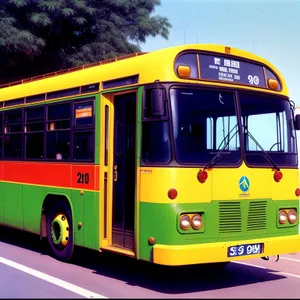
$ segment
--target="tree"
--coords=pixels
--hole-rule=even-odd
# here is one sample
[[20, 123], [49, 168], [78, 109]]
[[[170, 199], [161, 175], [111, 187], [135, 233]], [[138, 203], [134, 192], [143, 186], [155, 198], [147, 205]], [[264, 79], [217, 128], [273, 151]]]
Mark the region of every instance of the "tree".
[[153, 14], [156, 6], [160, 5], [160, 0], [0, 0], [0, 79], [2, 83], [11, 80], [17, 80], [24, 77], [32, 76], [65, 68], [72, 67], [138, 51], [140, 51], [140, 43], [144, 43], [147, 37], [160, 35], [167, 40], [171, 26], [167, 18]]

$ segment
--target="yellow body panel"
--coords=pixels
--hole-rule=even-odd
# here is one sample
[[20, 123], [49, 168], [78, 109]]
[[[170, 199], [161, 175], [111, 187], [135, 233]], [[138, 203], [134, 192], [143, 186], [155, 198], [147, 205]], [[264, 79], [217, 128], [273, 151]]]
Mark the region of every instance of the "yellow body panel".
[[[209, 202], [212, 200], [228, 200], [255, 199], [270, 198], [274, 200], [282, 200], [286, 199], [293, 200], [299, 199], [295, 194], [296, 187], [299, 187], [298, 174], [298, 169], [282, 169], [283, 177], [280, 182], [276, 182], [273, 177], [275, 171], [270, 168], [249, 168], [244, 163], [238, 168], [215, 168], [208, 170], [208, 178], [205, 183], [200, 183], [197, 178], [198, 168], [162, 168], [154, 167], [150, 168], [142, 167], [139, 169], [141, 189], [140, 194], [140, 199], [142, 202], [163, 203], [190, 203]], [[239, 180], [242, 176], [247, 176], [250, 181], [250, 188], [245, 194], [239, 189]], [[177, 199], [172, 200], [168, 198], [168, 189], [175, 188], [178, 193]]]
[[[231, 242], [222, 242], [205, 244], [172, 246], [156, 244], [153, 248], [153, 262], [158, 264], [167, 265], [182, 265], [206, 263], [231, 261], [262, 257], [297, 252], [300, 248], [300, 235], [293, 235], [295, 236], [290, 236], [259, 239], [243, 240]], [[264, 243], [264, 248], [263, 253], [259, 254], [227, 258], [227, 247], [245, 244], [253, 244], [255, 243]]]
[[[55, 91], [110, 80], [139, 74], [139, 84], [151, 83], [157, 80], [164, 81], [172, 81], [201, 84], [206, 85], [211, 85], [212, 83], [207, 81], [191, 80], [179, 79], [174, 72], [174, 61], [176, 57], [181, 51], [190, 50], [208, 51], [223, 54], [225, 54], [225, 46], [220, 45], [200, 44], [192, 44], [168, 48], [159, 50], [139, 56], [134, 57], [77, 71], [22, 84], [0, 89], [0, 102], [12, 99], [15, 99], [47, 92]], [[278, 70], [274, 66], [264, 59], [248, 52], [233, 48], [231, 48], [231, 55], [257, 61], [264, 64], [274, 71], [281, 80], [282, 88], [281, 92], [264, 89], [265, 92], [277, 94], [288, 95], [288, 90], [285, 82]], [[221, 83], [213, 83], [216, 86], [228, 86], [235, 88], [240, 87], [240, 85]], [[263, 90], [250, 86], [243, 86], [244, 89], [253, 90]]]

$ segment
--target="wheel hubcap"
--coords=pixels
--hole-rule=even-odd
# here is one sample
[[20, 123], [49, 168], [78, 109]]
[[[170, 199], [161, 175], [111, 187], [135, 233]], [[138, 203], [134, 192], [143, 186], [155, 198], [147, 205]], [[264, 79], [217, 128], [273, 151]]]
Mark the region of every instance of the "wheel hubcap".
[[52, 222], [51, 227], [51, 234], [53, 243], [57, 246], [61, 248], [66, 246], [68, 242], [69, 236], [69, 224], [67, 219], [65, 215], [63, 214], [58, 214], [54, 219]]

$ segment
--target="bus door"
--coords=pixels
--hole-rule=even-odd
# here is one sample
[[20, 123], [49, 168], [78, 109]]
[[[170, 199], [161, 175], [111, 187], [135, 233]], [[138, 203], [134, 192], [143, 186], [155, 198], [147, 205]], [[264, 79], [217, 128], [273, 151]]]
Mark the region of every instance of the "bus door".
[[104, 161], [103, 168], [101, 177], [103, 178], [103, 197], [101, 219], [102, 229], [101, 248], [109, 250], [120, 251], [129, 251], [133, 253], [135, 249], [134, 229], [135, 219], [135, 197], [136, 175], [136, 107], [137, 93], [132, 91], [120, 94], [104, 94], [102, 99], [104, 107], [103, 122], [104, 135], [101, 149]]
[[136, 174], [136, 155], [135, 151], [136, 147], [136, 100], [137, 96], [136, 92], [128, 93], [114, 96], [114, 146], [113, 169], [113, 188], [112, 219], [112, 245], [130, 249], [134, 249], [134, 236], [135, 196]]

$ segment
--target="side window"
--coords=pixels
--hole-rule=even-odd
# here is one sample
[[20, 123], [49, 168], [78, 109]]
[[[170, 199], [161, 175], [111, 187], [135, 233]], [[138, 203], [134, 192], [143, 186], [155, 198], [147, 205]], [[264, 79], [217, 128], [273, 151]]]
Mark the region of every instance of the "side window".
[[147, 89], [144, 91], [143, 108], [142, 136], [141, 155], [141, 160], [146, 164], [167, 164], [171, 159], [171, 146], [169, 125], [168, 116], [166, 92], [164, 88], [159, 86]]
[[155, 111], [155, 110], [153, 106], [152, 92], [153, 90], [157, 90], [157, 88], [153, 89], [149, 89], [145, 90], [145, 95], [143, 103], [143, 118], [146, 119], [159, 119], [166, 118], [167, 116], [167, 108], [166, 93], [164, 89], [165, 88], [160, 88], [159, 91], [161, 94], [163, 103], [162, 104], [162, 108], [161, 115], [156, 115], [152, 113]]
[[94, 159], [93, 150], [94, 145], [93, 140], [94, 135], [93, 132], [75, 132], [74, 135], [74, 160], [92, 160]]
[[4, 157], [3, 156], [2, 150], [3, 140], [3, 134], [2, 130], [3, 132], [2, 126], [3, 128], [3, 122], [2, 124], [3, 118], [3, 113], [0, 113], [0, 158]]
[[46, 139], [47, 137], [46, 157], [47, 159], [66, 160], [70, 159], [70, 140], [71, 118], [71, 103], [62, 103], [64, 104], [49, 105], [47, 111], [47, 132]]
[[4, 158], [11, 158], [13, 159], [18, 158], [22, 158], [23, 139], [22, 130], [22, 110], [18, 109], [20, 110], [16, 110], [8, 111], [4, 112]]
[[44, 158], [44, 106], [29, 108], [25, 110], [25, 158], [32, 159], [40, 159]]
[[81, 161], [90, 161], [94, 160], [94, 135], [95, 128], [94, 119], [94, 101], [87, 101], [83, 102], [75, 103], [73, 107], [74, 107], [73, 116], [74, 116], [73, 139], [73, 156], [74, 160]]
[[142, 128], [142, 159], [144, 163], [168, 163], [171, 158], [171, 151], [169, 129], [168, 122], [164, 121], [165, 122], [144, 122]]

